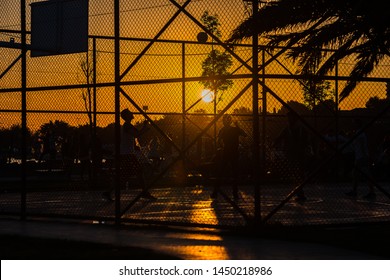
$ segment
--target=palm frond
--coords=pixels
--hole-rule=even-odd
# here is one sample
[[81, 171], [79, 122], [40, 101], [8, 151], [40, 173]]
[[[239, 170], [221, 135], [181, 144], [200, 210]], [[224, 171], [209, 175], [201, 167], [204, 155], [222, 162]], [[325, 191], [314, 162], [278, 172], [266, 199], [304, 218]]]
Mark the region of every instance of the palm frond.
[[345, 98], [349, 96], [352, 91], [356, 86], [361, 79], [365, 77], [370, 73], [371, 73], [374, 68], [385, 56], [381, 53], [377, 53], [372, 46], [372, 42], [368, 42], [355, 48], [354, 51], [355, 53], [358, 52], [357, 61], [353, 69], [350, 73], [350, 78], [344, 88], [340, 94], [340, 101]]
[[[293, 29], [305, 25], [309, 29], [310, 24], [315, 22], [319, 19], [324, 17], [327, 13], [328, 9], [323, 5], [321, 0], [308, 1], [304, 0], [282, 0], [277, 2], [273, 5], [268, 5], [261, 9], [259, 11], [256, 17], [252, 16], [240, 23], [238, 27], [234, 29], [228, 40], [229, 43], [236, 43], [253, 36], [253, 34], [257, 34], [260, 36], [266, 33], [274, 32], [289, 29]], [[309, 8], [317, 7], [314, 12]]]
[[[228, 42], [239, 42], [249, 38], [256, 34], [264, 39], [270, 49], [281, 46], [287, 50], [286, 55], [297, 63], [299, 74], [314, 74], [322, 76], [332, 71], [339, 61], [353, 55], [356, 59], [348, 81], [341, 94], [341, 98], [346, 98], [353, 90], [361, 79], [370, 74], [378, 63], [385, 57], [390, 56], [390, 2], [379, 0], [342, 0], [280, 0], [272, 2], [272, 5], [266, 5], [256, 13], [242, 22], [232, 33]], [[323, 49], [332, 49], [331, 54]]]

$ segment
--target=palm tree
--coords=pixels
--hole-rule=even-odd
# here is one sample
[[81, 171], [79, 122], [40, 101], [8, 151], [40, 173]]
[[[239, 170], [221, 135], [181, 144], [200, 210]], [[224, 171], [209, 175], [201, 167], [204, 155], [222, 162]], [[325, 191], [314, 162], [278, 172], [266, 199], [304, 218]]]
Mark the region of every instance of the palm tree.
[[[298, 74], [312, 74], [312, 63], [319, 65], [315, 73], [317, 77], [321, 77], [334, 69], [338, 61], [349, 56], [356, 58], [348, 82], [340, 94], [340, 99], [348, 96], [356, 86], [358, 81], [372, 72], [376, 65], [389, 55], [390, 35], [390, 3], [386, 1], [374, 0], [369, 1], [355, 0], [274, 0], [261, 7], [257, 13], [244, 20], [232, 33], [228, 42], [239, 42], [256, 34], [264, 39], [268, 46], [273, 47], [282, 45], [289, 47], [296, 46], [287, 51], [288, 57], [298, 61]], [[330, 54], [324, 51], [317, 52], [326, 49], [334, 49]]]

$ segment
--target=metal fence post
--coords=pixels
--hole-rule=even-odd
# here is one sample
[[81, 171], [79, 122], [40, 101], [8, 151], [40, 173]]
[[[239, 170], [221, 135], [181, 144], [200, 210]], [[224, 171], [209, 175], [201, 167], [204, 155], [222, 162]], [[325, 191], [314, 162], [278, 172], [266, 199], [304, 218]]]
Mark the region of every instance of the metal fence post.
[[91, 144], [92, 146], [92, 185], [96, 187], [97, 181], [97, 159], [98, 161], [97, 154], [97, 106], [96, 97], [97, 89], [96, 85], [97, 81], [97, 59], [96, 42], [96, 38], [94, 37], [92, 42], [92, 51], [93, 77], [92, 75], [93, 81], [93, 106], [92, 111], [93, 109], [92, 140]]
[[185, 54], [186, 50], [185, 48], [185, 44], [183, 41], [182, 46], [182, 80], [183, 78], [182, 85], [182, 149], [184, 149], [186, 144], [186, 98], [185, 94], [186, 88], [186, 84], [185, 77], [186, 79], [185, 65], [186, 61], [185, 60]]
[[[268, 117], [267, 110], [267, 92], [265, 88], [266, 87], [263, 86], [262, 89], [262, 134], [260, 148], [261, 146], [261, 156], [260, 158], [261, 162], [260, 167], [261, 165], [261, 172], [262, 178], [265, 178], [266, 172], [266, 149], [267, 127], [267, 115]], [[262, 67], [262, 79], [263, 85], [266, 83], [265, 74], [266, 76], [265, 67]], [[262, 48], [262, 63], [264, 66], [265, 62], [265, 50], [266, 49]]]
[[22, 48], [21, 67], [21, 105], [22, 109], [21, 116], [21, 126], [22, 130], [21, 145], [21, 160], [22, 158], [21, 167], [21, 218], [22, 220], [26, 219], [27, 214], [26, 197], [27, 188], [26, 187], [26, 174], [27, 140], [27, 106], [26, 102], [27, 82], [27, 73], [26, 50], [27, 52], [26, 37], [27, 32], [26, 29], [26, 0], [22, 0], [21, 3], [21, 41]]
[[120, 0], [115, 0], [114, 5], [114, 29], [115, 37], [114, 41], [115, 57], [115, 66], [114, 64], [115, 72], [115, 184], [115, 221], [116, 225], [119, 225], [121, 221], [120, 188], [120, 136], [121, 132], [120, 119], [120, 80], [121, 82], [120, 73]]
[[[255, 195], [254, 200], [255, 206], [254, 215], [255, 221], [255, 225], [261, 224], [261, 204], [259, 178], [259, 168], [260, 164], [259, 159], [259, 108], [258, 104], [259, 94], [259, 85], [258, 80], [259, 76], [258, 72], [258, 45], [259, 47], [258, 36], [254, 30], [252, 41], [253, 71], [252, 75], [253, 77], [252, 95], [253, 125], [253, 171], [254, 187]], [[258, 0], [253, 0], [253, 17], [256, 17], [258, 12]]]

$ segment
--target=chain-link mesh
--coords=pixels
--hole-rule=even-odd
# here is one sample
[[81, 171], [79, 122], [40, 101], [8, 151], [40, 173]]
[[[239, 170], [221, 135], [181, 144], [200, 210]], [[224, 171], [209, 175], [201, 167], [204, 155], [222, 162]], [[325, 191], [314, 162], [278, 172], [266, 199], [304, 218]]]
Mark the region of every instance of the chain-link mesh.
[[[378, 65], [369, 77], [359, 83], [350, 96], [343, 98], [338, 94], [344, 88], [355, 57], [339, 61], [336, 72], [329, 74], [312, 95], [311, 78], [296, 75], [296, 65], [283, 54], [276, 57], [278, 50], [258, 49], [259, 72], [254, 75], [252, 61], [253, 48], [250, 41], [233, 47], [221, 44], [248, 14], [248, 1], [175, 0], [133, 1], [120, 1], [120, 51], [119, 104], [115, 97], [115, 50], [114, 1], [89, 1], [89, 33], [88, 52], [31, 58], [27, 51], [26, 97], [23, 101], [21, 53], [20, 2], [10, 0], [1, 3], [0, 32], [1, 55], [0, 68], [1, 213], [99, 220], [114, 220], [204, 226], [244, 226], [259, 223], [292, 225], [335, 224], [358, 222], [388, 221], [389, 200], [388, 109], [388, 66], [385, 62]], [[119, 160], [116, 149], [120, 144], [115, 114], [126, 108], [134, 113], [133, 125], [141, 131], [145, 119], [149, 124], [138, 140], [142, 173]], [[240, 138], [238, 167], [223, 175], [220, 171], [220, 147], [218, 139], [224, 113], [228, 113], [247, 136]], [[205, 62], [213, 54], [227, 54], [231, 62], [228, 66], [228, 82], [221, 76], [210, 77], [204, 76]], [[365, 165], [356, 165], [353, 150], [361, 136], [366, 136], [370, 156]], [[206, 29], [202, 17], [206, 11], [218, 19], [221, 36], [209, 36], [202, 42]], [[39, 1], [27, 1], [27, 31], [31, 29], [31, 4]], [[363, 198], [370, 188], [375, 189], [376, 200]], [[354, 180], [359, 183], [356, 196], [347, 196], [353, 188]], [[260, 92], [253, 94], [253, 85], [258, 82]], [[23, 114], [27, 116], [25, 134], [23, 134]], [[145, 197], [145, 189], [156, 199]], [[363, 127], [354, 128], [357, 118]], [[27, 32], [27, 46], [31, 41], [31, 34]], [[234, 191], [235, 178], [238, 183], [238, 193]], [[210, 68], [216, 71], [216, 63], [212, 61]], [[218, 198], [212, 197], [218, 185]], [[23, 145], [28, 151], [23, 159]], [[120, 199], [120, 204], [113, 203], [113, 199]], [[257, 123], [260, 135], [255, 135]], [[292, 127], [290, 118], [297, 120]]]

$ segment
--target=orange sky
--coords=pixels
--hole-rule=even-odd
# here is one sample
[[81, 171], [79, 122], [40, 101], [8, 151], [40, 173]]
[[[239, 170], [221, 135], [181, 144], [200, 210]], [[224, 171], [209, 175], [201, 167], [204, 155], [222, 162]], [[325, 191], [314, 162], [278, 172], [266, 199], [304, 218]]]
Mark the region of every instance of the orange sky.
[[[134, 0], [132, 1], [122, 1], [121, 12], [121, 35], [126, 37], [153, 38], [177, 10], [168, 0], [143, 1]], [[80, 61], [84, 56], [79, 54], [48, 57], [28, 58], [28, 67], [27, 74], [29, 87], [67, 85], [84, 83], [85, 79], [80, 68]], [[182, 73], [181, 62], [181, 44], [156, 43], [124, 79], [124, 81], [181, 78]], [[122, 87], [137, 103], [140, 107], [147, 105], [150, 112], [173, 113], [180, 113], [182, 109], [182, 83], [177, 83], [148, 85], [126, 86]], [[212, 14], [218, 14], [221, 23], [222, 39], [226, 39], [233, 28], [238, 25], [245, 15], [244, 6], [241, 0], [224, 0], [220, 1], [202, 0], [194, 0], [187, 9], [197, 20], [206, 9]], [[84, 106], [81, 89], [28, 93], [27, 105], [29, 110], [84, 111]], [[112, 0], [90, 0], [89, 35], [113, 35]], [[182, 13], [159, 38], [162, 39], [195, 41], [200, 29]], [[97, 70], [99, 83], [114, 81], [113, 66], [114, 50], [112, 41], [98, 40], [98, 66]], [[186, 77], [198, 77], [202, 73], [201, 64], [212, 47], [190, 44], [186, 46]], [[356, 90], [359, 94], [342, 103], [342, 109], [350, 109], [354, 107], [364, 107], [365, 103], [372, 94], [384, 98], [384, 83], [363, 83]], [[267, 85], [286, 100], [302, 101], [302, 91], [298, 82], [291, 80], [266, 80]], [[1, 11], [6, 11], [0, 19], [0, 28], [17, 29], [18, 17], [9, 16], [18, 12], [19, 0], [9, 0], [0, 4]], [[123, 71], [146, 45], [148, 42], [123, 42], [121, 46], [121, 67]], [[62, 118], [74, 125], [87, 122], [86, 115], [54, 115], [34, 114], [28, 124], [33, 128], [50, 119]], [[114, 97], [113, 88], [100, 88], [98, 92], [98, 111], [114, 111]], [[0, 80], [0, 88], [14, 88], [20, 85], [20, 62]], [[0, 109], [20, 109], [20, 94], [12, 93], [0, 93]], [[200, 96], [203, 88], [199, 82], [186, 83], [186, 107], [191, 106]], [[224, 99], [218, 104], [219, 108], [225, 107], [233, 97], [237, 93], [247, 84], [248, 80], [235, 80], [234, 86], [224, 94]], [[0, 64], [0, 74], [19, 54], [18, 50], [0, 49], [2, 60]], [[266, 69], [266, 73], [289, 74], [275, 61]], [[251, 107], [251, 92], [247, 92], [237, 103], [235, 107]], [[237, 48], [236, 53], [245, 60], [251, 56], [251, 48]], [[204, 109], [211, 113], [213, 105], [201, 102], [191, 110]], [[269, 98], [268, 111], [278, 110], [281, 105], [272, 98]], [[292, 72], [295, 72], [294, 66], [281, 57], [280, 62]], [[103, 126], [113, 121], [112, 117], [100, 118], [99, 125]], [[380, 76], [387, 72], [388, 66], [379, 66], [376, 74]], [[17, 117], [0, 122], [0, 127], [18, 120]], [[341, 75], [350, 65], [346, 62], [339, 67]], [[122, 98], [122, 107], [131, 107], [127, 101]], [[9, 34], [0, 34], [0, 40], [7, 40]], [[234, 59], [232, 70], [241, 65]], [[243, 67], [238, 74], [250, 74]]]

